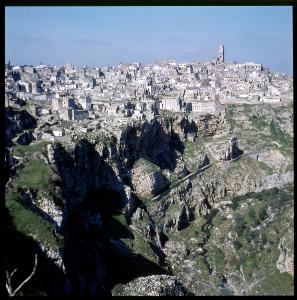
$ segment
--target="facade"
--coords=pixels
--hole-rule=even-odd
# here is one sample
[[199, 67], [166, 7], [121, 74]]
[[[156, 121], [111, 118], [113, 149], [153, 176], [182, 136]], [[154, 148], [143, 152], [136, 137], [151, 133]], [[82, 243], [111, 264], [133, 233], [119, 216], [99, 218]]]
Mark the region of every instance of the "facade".
[[216, 112], [216, 108], [217, 106], [216, 101], [199, 101], [195, 102], [192, 102], [191, 105], [191, 111], [195, 113], [214, 113]]
[[65, 109], [74, 108], [75, 106], [75, 104], [74, 99], [65, 97], [61, 97], [63, 98], [56, 98], [52, 99], [52, 107], [53, 111], [58, 111], [65, 108]]
[[60, 116], [63, 120], [68, 121], [72, 120], [72, 109], [64, 108], [63, 108], [59, 111]]
[[75, 109], [71, 110], [71, 120], [74, 121], [82, 120], [90, 118], [89, 117], [89, 112], [85, 110], [80, 110]]
[[160, 105], [160, 109], [163, 110], [168, 110], [172, 111], [179, 112], [182, 110], [182, 101], [179, 99], [175, 97], [163, 97], [161, 102]]
[[91, 108], [92, 100], [91, 102], [91, 97], [89, 96], [83, 96], [85, 97], [80, 97], [79, 100], [79, 102], [84, 110], [90, 110]]

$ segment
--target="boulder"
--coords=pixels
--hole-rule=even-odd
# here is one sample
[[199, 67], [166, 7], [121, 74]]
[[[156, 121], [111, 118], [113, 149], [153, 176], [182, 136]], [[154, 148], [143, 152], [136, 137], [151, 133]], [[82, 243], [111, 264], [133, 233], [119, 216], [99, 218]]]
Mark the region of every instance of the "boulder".
[[143, 198], [150, 197], [156, 195], [163, 190], [169, 185], [169, 181], [166, 178], [162, 173], [159, 167], [148, 161], [144, 159], [139, 159], [134, 165], [132, 171], [132, 182], [136, 195]]

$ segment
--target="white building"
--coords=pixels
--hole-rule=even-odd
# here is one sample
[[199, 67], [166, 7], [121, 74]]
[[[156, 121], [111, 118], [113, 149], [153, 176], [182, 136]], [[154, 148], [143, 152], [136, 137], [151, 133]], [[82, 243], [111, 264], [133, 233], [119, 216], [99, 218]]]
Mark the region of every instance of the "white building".
[[179, 99], [175, 97], [163, 97], [161, 102], [160, 105], [160, 109], [163, 110], [167, 110], [180, 112], [182, 109], [182, 101]]
[[63, 129], [56, 129], [52, 130], [54, 136], [57, 137], [61, 137], [65, 134], [64, 133]]
[[91, 97], [89, 96], [81, 96], [83, 97], [79, 97], [79, 102], [84, 110], [90, 110], [91, 108], [91, 102], [92, 104]]
[[217, 102], [215, 101], [198, 101], [196, 102], [191, 102], [191, 106], [192, 112], [203, 113], [215, 113], [217, 108]]

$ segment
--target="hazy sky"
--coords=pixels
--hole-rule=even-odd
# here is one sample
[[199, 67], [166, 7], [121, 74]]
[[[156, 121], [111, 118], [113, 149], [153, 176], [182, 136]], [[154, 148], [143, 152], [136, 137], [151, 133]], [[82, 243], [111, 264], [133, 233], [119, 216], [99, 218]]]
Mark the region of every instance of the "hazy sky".
[[268, 66], [271, 70], [293, 74], [292, 8], [288, 6], [252, 7], [218, 7], [197, 7], [184, 6], [176, 7], [172, 6], [164, 7], [132, 7], [5, 7], [5, 57], [6, 63], [10, 57], [12, 65], [23, 64], [31, 64], [35, 65], [41, 62], [53, 65], [63, 64], [70, 62], [79, 66], [85, 65], [92, 66], [116, 65], [121, 62], [135, 62], [148, 63], [161, 59], [173, 59], [179, 61], [208, 60], [217, 56], [219, 42], [223, 43], [225, 47], [225, 59], [230, 61], [245, 62], [253, 61]]

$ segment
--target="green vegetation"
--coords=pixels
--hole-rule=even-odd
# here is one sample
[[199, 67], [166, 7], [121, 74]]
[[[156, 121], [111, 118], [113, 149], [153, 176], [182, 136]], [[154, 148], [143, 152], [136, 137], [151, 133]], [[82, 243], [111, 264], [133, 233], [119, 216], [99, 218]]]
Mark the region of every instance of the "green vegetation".
[[208, 251], [207, 255], [211, 265], [216, 267], [216, 272], [220, 273], [224, 273], [225, 266], [226, 264], [224, 256], [225, 258], [225, 256], [223, 252], [216, 246], [210, 243], [205, 247]]
[[111, 238], [116, 239], [118, 239], [124, 243], [129, 249], [133, 249], [134, 237], [132, 232], [129, 227], [123, 214], [119, 214], [121, 215], [115, 215], [110, 218], [107, 226], [108, 234]]
[[[292, 211], [293, 203], [294, 187], [292, 184], [280, 189], [275, 188], [257, 193], [250, 193], [243, 196], [233, 198], [232, 208], [235, 209], [235, 222], [232, 229], [237, 233], [237, 238], [233, 244], [239, 258], [239, 262], [242, 267], [246, 280], [252, 282], [256, 281], [256, 279], [261, 279], [261, 283], [248, 292], [248, 294], [268, 294], [279, 295], [292, 294], [293, 288], [293, 278], [287, 273], [280, 273], [276, 266], [279, 254], [278, 247], [279, 240], [293, 228], [293, 216]], [[268, 207], [274, 211], [273, 222], [269, 222], [264, 227], [262, 222], [272, 217], [268, 212]], [[239, 207], [239, 203], [246, 203], [247, 199], [251, 199], [250, 204], [243, 207]]]
[[250, 113], [252, 112], [253, 105], [251, 104], [243, 104], [243, 109], [244, 113], [247, 113], [245, 114]]
[[289, 135], [281, 130], [278, 124], [276, 124], [276, 122], [272, 120], [270, 123], [270, 132], [273, 139], [274, 139], [282, 145], [283, 147], [288, 148], [292, 148], [293, 146], [293, 138]]
[[256, 160], [248, 156], [242, 156], [237, 160], [232, 162], [232, 164], [230, 168], [223, 173], [223, 177], [225, 178], [229, 178], [233, 176], [237, 176], [240, 174], [248, 175], [254, 178], [261, 178], [262, 174], [261, 169], [262, 171], [263, 167], [267, 175], [271, 174], [272, 171], [270, 167], [263, 163], [261, 164]]
[[54, 250], [58, 250], [62, 245], [62, 239], [58, 238], [54, 233], [54, 226], [37, 215], [30, 210], [26, 208], [20, 203], [15, 200], [10, 198], [7, 202], [7, 207], [12, 218], [15, 228], [20, 232], [28, 236], [30, 236], [34, 239], [42, 242], [46, 246]]
[[206, 222], [206, 218], [200, 217], [202, 218], [198, 218], [193, 221], [191, 221], [187, 227], [177, 232], [175, 231], [171, 231], [167, 233], [168, 236], [170, 240], [178, 241], [182, 241], [184, 242], [186, 246], [191, 246], [191, 242], [190, 239], [193, 238], [197, 239], [197, 243], [202, 242], [203, 238], [205, 237], [205, 233], [201, 230], [202, 225]]
[[17, 145], [13, 147], [13, 153], [15, 156], [22, 157], [26, 155], [26, 153], [30, 154], [38, 152], [42, 152], [45, 148], [50, 142], [46, 141], [40, 141], [42, 142], [38, 142], [32, 143], [28, 145]]
[[150, 245], [150, 242], [146, 240], [143, 236], [140, 236], [136, 235], [134, 240], [133, 241], [133, 251], [138, 254], [140, 254], [146, 258], [147, 259], [153, 262], [156, 262], [156, 256]]
[[202, 257], [200, 256], [198, 256], [196, 261], [196, 265], [197, 271], [198, 269], [201, 273], [201, 276], [204, 281], [207, 282], [209, 281], [210, 277], [208, 270], [204, 262]]
[[263, 118], [259, 117], [260, 118], [253, 118], [251, 119], [252, 123], [252, 126], [260, 130], [263, 130], [263, 127], [267, 127], [269, 125]]
[[186, 166], [190, 172], [196, 172], [199, 164], [199, 160], [204, 154], [208, 154], [204, 146], [205, 143], [208, 138], [204, 138], [201, 140], [197, 140], [194, 142], [188, 141], [183, 143], [185, 147], [183, 155], [183, 160]]
[[231, 129], [233, 132], [235, 125], [235, 117], [234, 110], [236, 109], [236, 105], [235, 104], [231, 104], [226, 106], [226, 115], [227, 119], [230, 124]]
[[256, 161], [259, 168], [265, 171], [267, 175], [272, 175], [273, 173], [273, 169], [265, 163], [261, 161]]
[[22, 187], [26, 186], [26, 187], [34, 189], [42, 189], [42, 188], [47, 186], [49, 182], [50, 176], [50, 172], [49, 167], [45, 162], [38, 160], [31, 160], [26, 164], [24, 168], [20, 170], [16, 179], [15, 184], [16, 182], [16, 187]]
[[212, 220], [212, 224], [216, 227], [218, 227], [227, 219], [219, 213], [217, 214], [216, 214]]
[[285, 172], [294, 171], [294, 165], [292, 164], [290, 164], [286, 167]]
[[289, 185], [282, 189], [275, 188], [277, 187], [267, 190], [263, 190], [260, 192], [253, 192], [247, 193], [244, 195], [235, 197], [232, 199], [232, 203], [230, 207], [235, 210], [239, 205], [241, 203], [250, 198], [255, 199], [259, 201], [266, 202], [267, 206], [269, 200], [272, 199], [269, 203], [270, 206], [275, 207], [279, 207], [285, 203], [286, 202], [287, 202], [290, 196], [294, 191], [293, 185]]
[[112, 217], [116, 220], [122, 225], [125, 227], [128, 227], [128, 225], [126, 221], [125, 215], [123, 214], [119, 214], [117, 215], [113, 215]]
[[294, 278], [290, 275], [287, 273], [282, 273], [276, 274], [272, 273], [274, 274], [268, 274], [265, 278], [261, 283], [261, 287], [256, 288], [256, 291], [260, 293], [267, 290], [267, 294], [274, 295], [292, 295], [292, 291], [294, 290]]

